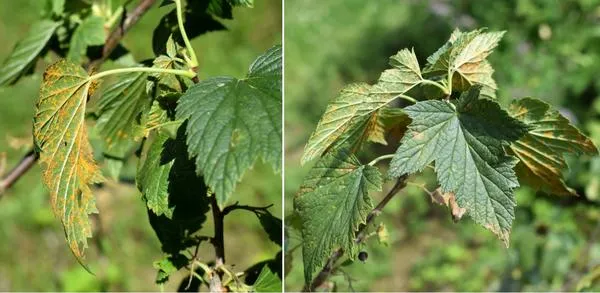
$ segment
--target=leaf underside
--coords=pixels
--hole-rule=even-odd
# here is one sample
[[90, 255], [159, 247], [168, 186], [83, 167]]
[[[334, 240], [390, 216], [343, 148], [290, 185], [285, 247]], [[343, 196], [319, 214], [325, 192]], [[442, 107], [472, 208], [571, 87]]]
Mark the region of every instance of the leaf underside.
[[281, 142], [282, 138], [281, 125], [281, 46], [275, 46], [262, 55], [251, 65], [248, 75], [243, 80], [230, 77], [218, 77], [210, 78], [192, 86], [179, 100], [176, 111], [176, 118], [182, 120], [187, 119], [187, 142], [189, 155], [196, 157], [197, 174], [204, 176], [205, 181], [215, 194], [218, 204], [222, 208], [234, 190], [236, 185], [246, 170], [252, 166], [258, 157], [271, 164], [275, 170], [279, 170], [281, 163]]
[[54, 213], [60, 220], [64, 228], [67, 240], [71, 250], [78, 260], [82, 262], [84, 250], [87, 246], [87, 238], [92, 235], [88, 214], [96, 212], [95, 199], [91, 190], [91, 185], [102, 180], [98, 167], [94, 161], [87, 135], [87, 128], [84, 120], [85, 116], [85, 110], [91, 84], [87, 74], [81, 67], [66, 60], [62, 60], [46, 68], [34, 117], [34, 141], [40, 156], [40, 162], [43, 168], [43, 181], [50, 192], [51, 202]]
[[559, 195], [576, 195], [575, 191], [567, 186], [562, 179], [562, 170], [569, 169], [564, 158], [564, 154], [580, 155], [585, 154], [593, 155], [598, 153], [596, 146], [564, 117], [557, 111], [551, 109], [550, 105], [537, 99], [529, 98], [512, 101], [509, 110], [511, 115], [529, 126], [530, 130], [516, 142], [512, 142], [507, 150], [521, 160], [515, 169], [521, 180], [535, 188]]
[[421, 171], [435, 160], [435, 169], [442, 192], [451, 192], [455, 194], [458, 205], [465, 210], [475, 221], [493, 232], [508, 245], [515, 204], [513, 189], [519, 186], [513, 167], [517, 162], [516, 158], [505, 155], [503, 148], [508, 142], [516, 140], [527, 131], [527, 126], [512, 118], [493, 101], [479, 98], [480, 87], [473, 87], [470, 91], [463, 94], [455, 107], [446, 101], [432, 100], [417, 103], [404, 109], [412, 120], [408, 132], [403, 138], [400, 146], [390, 164], [390, 175], [396, 177]]
[[255, 282], [253, 286], [254, 292], [280, 292], [282, 289], [282, 282], [280, 278], [270, 269], [268, 265], [265, 265], [261, 271]]
[[299, 215], [302, 225], [304, 273], [306, 283], [311, 281], [313, 272], [321, 267], [329, 256], [340, 247], [353, 259], [358, 252], [358, 246], [355, 242], [355, 235], [360, 225], [365, 223], [367, 216], [373, 207], [368, 191], [381, 191], [382, 179], [377, 168], [370, 166], [362, 166], [354, 156], [346, 151], [342, 150], [328, 153], [319, 160], [306, 177], [300, 190], [294, 200], [295, 213]]
[[14, 82], [27, 70], [42, 51], [54, 33], [59, 24], [48, 20], [44, 20], [34, 24], [28, 33], [15, 47], [8, 58], [4, 62], [0, 68], [0, 86], [10, 84]]

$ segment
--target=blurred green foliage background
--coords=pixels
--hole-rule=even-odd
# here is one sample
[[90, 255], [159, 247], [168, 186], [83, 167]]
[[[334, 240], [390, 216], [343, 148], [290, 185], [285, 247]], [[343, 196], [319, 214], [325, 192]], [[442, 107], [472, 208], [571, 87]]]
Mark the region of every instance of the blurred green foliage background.
[[[531, 96], [550, 102], [600, 146], [600, 80], [598, 76], [600, 61], [600, 0], [473, 0], [385, 1], [341, 0], [286, 0], [285, 8], [285, 214], [292, 214], [292, 199], [312, 164], [300, 167], [300, 158], [305, 144], [328, 103], [345, 84], [364, 81], [373, 84], [388, 65], [388, 58], [402, 48], [413, 47], [422, 66], [427, 57], [445, 42], [455, 27], [465, 30], [487, 27], [491, 30], [507, 30], [505, 37], [490, 58], [499, 88], [499, 101], [505, 105], [515, 98]], [[516, 192], [517, 206], [509, 250], [491, 233], [466, 218], [455, 224], [446, 208], [434, 204], [420, 187], [410, 186], [394, 198], [376, 221], [384, 223], [390, 234], [389, 246], [385, 247], [373, 238], [364, 248], [369, 254], [369, 260], [346, 266], [332, 280], [337, 290], [414, 291], [572, 291], [577, 289], [600, 290], [600, 286], [594, 282], [600, 274], [600, 157], [583, 157], [569, 159], [570, 171], [565, 174], [568, 184], [576, 189], [581, 196], [568, 198], [536, 193], [524, 186]], [[294, 253], [286, 259], [288, 270], [286, 290], [302, 289], [302, 262], [298, 231], [288, 230], [287, 248]], [[365, 163], [380, 154], [394, 153], [399, 143], [391, 140], [388, 146], [370, 146], [361, 158]], [[427, 184], [431, 191], [435, 186], [435, 175], [428, 171], [420, 177], [412, 177], [411, 181]], [[376, 194], [375, 203], [383, 195]]]
[[[60, 223], [52, 214], [47, 193], [41, 182], [39, 166], [37, 165], [0, 199], [0, 291], [156, 291], [160, 289], [154, 282], [156, 275], [153, 262], [161, 258], [160, 244], [149, 223], [144, 203], [134, 185], [109, 181], [95, 191], [100, 214], [95, 223], [94, 238], [90, 240], [87, 261], [95, 276], [88, 273], [78, 264], [66, 244]], [[210, 33], [199, 37], [192, 42], [200, 60], [200, 78], [218, 75], [243, 76], [254, 59], [271, 46], [281, 42], [282, 5], [280, 0], [256, 1], [254, 9], [236, 8], [233, 13], [234, 20], [222, 20], [228, 30]], [[0, 87], [0, 155], [7, 154], [7, 168], [15, 166], [31, 146], [32, 117], [44, 67], [57, 59], [51, 55], [38, 63], [36, 73], [9, 87]], [[225, 247], [228, 264], [235, 265], [235, 271], [242, 271], [260, 261], [273, 258], [280, 249], [269, 240], [253, 213], [238, 211], [225, 219]], [[39, 18], [46, 0], [22, 0], [18, 1], [0, 0], [0, 63], [6, 58], [17, 41], [26, 34], [31, 24]], [[232, 199], [248, 205], [275, 205], [269, 210], [281, 218], [281, 176], [265, 165], [259, 164], [247, 173]], [[172, 8], [159, 8], [158, 2], [125, 37], [123, 43], [137, 61], [153, 58], [152, 47], [152, 32], [159, 19]], [[214, 259], [212, 246], [202, 244], [200, 252], [201, 260], [207, 262]], [[177, 290], [180, 282], [186, 275], [181, 271], [163, 289], [170, 291]], [[130, 179], [134, 178], [137, 158], [125, 166], [122, 176]], [[212, 235], [212, 224], [209, 219], [202, 234]], [[91, 131], [90, 135], [94, 146], [101, 144]], [[120, 66], [107, 62], [104, 68]], [[130, 1], [129, 8], [139, 1]], [[103, 84], [107, 85], [112, 81], [106, 80]]]

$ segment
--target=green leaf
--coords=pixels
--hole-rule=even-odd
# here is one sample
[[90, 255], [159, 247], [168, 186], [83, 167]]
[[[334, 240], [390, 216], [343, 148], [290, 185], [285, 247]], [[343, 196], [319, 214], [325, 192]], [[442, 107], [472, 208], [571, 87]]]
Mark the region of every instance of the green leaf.
[[106, 32], [104, 28], [104, 21], [102, 17], [92, 15], [83, 20], [83, 22], [76, 28], [70, 41], [70, 45], [67, 57], [69, 60], [75, 63], [81, 63], [86, 55], [86, 51], [89, 46], [98, 46], [104, 44], [106, 37]]
[[[188, 158], [185, 143], [185, 126], [179, 128], [178, 134], [178, 138], [174, 140], [167, 134], [163, 132], [154, 132], [145, 142], [140, 158], [136, 180], [138, 188], [142, 193], [143, 199], [146, 201], [148, 209], [152, 210], [157, 216], [164, 215], [171, 220], [173, 216], [174, 204], [173, 197], [204, 197], [207, 192], [201, 193], [204, 187], [203, 178], [196, 175], [194, 162]], [[188, 188], [192, 186], [200, 186], [200, 189]]]
[[531, 98], [512, 101], [509, 111], [513, 117], [528, 125], [530, 129], [524, 136], [517, 141], [511, 143], [508, 151], [521, 160], [516, 168], [516, 172], [523, 181], [535, 188], [544, 190], [559, 195], [576, 195], [576, 191], [566, 186], [562, 178], [562, 171], [568, 169], [565, 159], [564, 154], [580, 155], [585, 154], [593, 155], [598, 154], [598, 150], [591, 140], [570, 124], [569, 120], [553, 109], [545, 102]]
[[493, 50], [498, 44], [505, 32], [485, 32], [478, 30], [464, 33], [456, 29], [446, 44], [428, 58], [428, 66], [425, 68], [424, 73], [431, 74], [450, 74], [452, 81], [453, 89], [460, 91], [467, 91], [472, 85], [478, 84], [483, 86], [481, 91], [483, 96], [494, 98], [497, 87], [495, 82], [492, 77], [493, 69], [486, 59]]
[[99, 117], [95, 126], [105, 143], [105, 152], [111, 156], [122, 157], [144, 136], [140, 122], [142, 114], [150, 109], [150, 100], [146, 94], [145, 89], [147, 74], [143, 73], [132, 73], [120, 77], [118, 81], [106, 89], [98, 102], [96, 113]]
[[509, 234], [514, 216], [515, 199], [512, 191], [519, 185], [513, 169], [517, 162], [516, 158], [505, 155], [503, 148], [510, 141], [515, 141], [527, 131], [527, 127], [517, 120], [511, 117], [495, 102], [479, 98], [480, 87], [474, 87], [469, 91], [463, 94], [458, 101], [456, 106], [447, 101], [432, 100], [420, 102], [404, 109], [412, 120], [408, 132], [403, 138], [400, 146], [390, 164], [390, 175], [397, 177], [423, 170], [426, 166], [435, 161], [435, 169], [442, 191], [454, 193], [459, 206], [466, 209], [467, 213], [478, 223], [495, 233], [508, 245], [509, 241]]
[[422, 80], [420, 69], [414, 52], [404, 49], [391, 58], [390, 64], [396, 68], [387, 70], [382, 74], [377, 84], [372, 87], [363, 83], [352, 84], [345, 87], [340, 93], [328, 106], [306, 146], [301, 160], [302, 164], [320, 156], [329, 150], [335, 150], [343, 147], [354, 151], [360, 148], [363, 142], [368, 140], [386, 145], [383, 123], [381, 118], [384, 107], [400, 95], [405, 94], [419, 84]]
[[91, 185], [102, 180], [98, 167], [94, 161], [91, 147], [88, 139], [85, 121], [85, 111], [90, 88], [92, 85], [86, 72], [77, 65], [65, 60], [62, 60], [50, 66], [45, 71], [39, 99], [36, 105], [33, 131], [35, 144], [40, 156], [40, 162], [43, 168], [43, 181], [50, 192], [51, 204], [55, 215], [61, 220], [68, 243], [73, 253], [80, 262], [83, 258], [84, 250], [87, 246], [87, 238], [92, 235], [88, 214], [96, 212], [95, 199], [91, 190]]
[[21, 75], [31, 66], [47, 44], [59, 24], [48, 20], [43, 20], [34, 24], [28, 33], [15, 47], [8, 58], [5, 60], [0, 69], [0, 86], [15, 83]]
[[252, 166], [258, 157], [271, 164], [275, 170], [279, 170], [281, 163], [281, 130], [282, 126], [281, 117], [281, 46], [275, 46], [259, 57], [251, 66], [247, 78], [239, 79], [231, 77], [216, 77], [207, 79], [191, 87], [179, 100], [176, 111], [176, 117], [181, 120], [188, 119], [187, 132], [188, 153], [196, 157], [197, 174], [204, 174], [205, 181], [215, 194], [219, 205], [222, 208], [245, 171]]
[[351, 154], [343, 149], [324, 155], [309, 172], [294, 200], [295, 213], [299, 216], [302, 223], [304, 274], [306, 284], [311, 281], [313, 272], [321, 267], [329, 256], [340, 247], [350, 258], [354, 259], [359, 250], [355, 242], [355, 235], [360, 225], [365, 223], [367, 217], [373, 206], [368, 191], [381, 191], [382, 179], [377, 168], [368, 165], [364, 166]]
[[282, 292], [282, 281], [277, 274], [272, 271], [271, 270], [268, 265], [265, 265], [259, 275], [253, 286], [254, 292]]

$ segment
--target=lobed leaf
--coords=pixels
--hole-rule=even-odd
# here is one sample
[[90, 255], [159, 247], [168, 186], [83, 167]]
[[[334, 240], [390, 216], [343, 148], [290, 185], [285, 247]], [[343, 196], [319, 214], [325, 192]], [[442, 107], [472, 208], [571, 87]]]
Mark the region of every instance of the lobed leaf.
[[533, 98], [526, 98], [512, 101], [509, 110], [511, 115], [529, 126], [530, 130], [519, 140], [511, 143], [507, 151], [517, 157], [520, 161], [516, 168], [517, 173], [522, 180], [535, 188], [544, 190], [559, 195], [576, 195], [576, 192], [564, 183], [561, 171], [568, 169], [565, 159], [564, 154], [580, 155], [585, 154], [593, 155], [598, 154], [598, 150], [591, 140], [584, 135], [557, 111], [553, 110], [547, 103]]
[[96, 46], [103, 45], [107, 36], [104, 27], [104, 19], [101, 17], [92, 15], [83, 20], [83, 21], [75, 30], [70, 41], [70, 45], [67, 57], [69, 60], [75, 63], [81, 63], [86, 53], [87, 48], [90, 46]]
[[219, 205], [222, 208], [245, 171], [250, 168], [258, 157], [271, 164], [275, 170], [279, 170], [281, 163], [281, 76], [281, 46], [275, 46], [259, 57], [250, 67], [248, 75], [243, 80], [230, 77], [218, 77], [210, 78], [190, 87], [179, 100], [176, 111], [176, 119], [187, 120], [187, 142], [189, 155], [196, 157], [197, 174], [203, 174], [205, 181], [215, 194]]
[[483, 86], [481, 93], [485, 97], [495, 98], [496, 84], [492, 77], [493, 69], [486, 59], [496, 47], [506, 31], [496, 32], [485, 32], [478, 30], [463, 33], [458, 30], [455, 30], [446, 44], [428, 58], [428, 65], [423, 72], [430, 74], [447, 74], [451, 76], [453, 88], [459, 91], [466, 91], [472, 86], [476, 84]]
[[43, 20], [34, 24], [33, 24], [29, 32], [15, 47], [0, 69], [0, 86], [15, 83], [22, 74], [31, 66], [39, 55], [43, 50], [59, 25], [58, 23], [48, 20]]
[[84, 69], [64, 59], [50, 66], [45, 71], [39, 99], [36, 105], [33, 131], [35, 144], [40, 156], [40, 162], [43, 168], [43, 181], [50, 192], [51, 202], [54, 214], [59, 218], [64, 228], [67, 241], [73, 253], [80, 262], [83, 258], [84, 250], [87, 246], [87, 238], [92, 235], [88, 214], [96, 212], [95, 200], [90, 185], [101, 181], [102, 177], [92, 155], [92, 150], [88, 140], [87, 129], [84, 119], [87, 101], [92, 83]]
[[517, 120], [511, 117], [496, 103], [490, 100], [479, 99], [480, 87], [474, 87], [460, 97], [456, 106], [447, 101], [432, 100], [420, 102], [404, 109], [412, 121], [390, 165], [390, 175], [397, 177], [420, 171], [435, 160], [435, 170], [443, 193], [450, 192], [454, 193], [459, 207], [463, 208], [478, 223], [495, 233], [508, 246], [509, 234], [514, 216], [515, 201], [512, 190], [519, 186], [513, 167], [518, 163], [515, 157], [505, 155], [503, 148], [508, 142], [517, 140], [527, 131], [527, 127]]
[[355, 235], [360, 225], [365, 223], [367, 217], [373, 206], [368, 192], [381, 190], [382, 178], [377, 168], [363, 165], [349, 152], [342, 150], [328, 153], [319, 160], [306, 177], [298, 193], [294, 199], [294, 206], [295, 212], [300, 218], [302, 225], [304, 272], [306, 284], [311, 281], [313, 272], [321, 267], [329, 256], [336, 250], [340, 248], [353, 259], [359, 251], [355, 241]]
[[415, 87], [423, 80], [417, 59], [412, 50], [404, 49], [391, 58], [390, 64], [395, 68], [384, 71], [377, 84], [372, 87], [364, 83], [351, 84], [345, 87], [340, 93], [328, 106], [306, 146], [301, 160], [302, 164], [320, 156], [329, 150], [338, 149], [342, 147], [346, 147], [353, 151], [359, 148], [364, 141], [368, 140], [386, 145], [384, 134], [384, 126], [383, 119], [386, 106], [400, 95], [403, 95]]
[[96, 113], [99, 117], [95, 126], [99, 134], [104, 140], [106, 148], [106, 153], [116, 157], [123, 157], [128, 150], [132, 147], [135, 142], [139, 142], [143, 135], [142, 128], [140, 124], [141, 116], [150, 109], [150, 100], [147, 96], [145, 90], [147, 74], [143, 73], [132, 73], [122, 76], [119, 80], [104, 91], [98, 102]]

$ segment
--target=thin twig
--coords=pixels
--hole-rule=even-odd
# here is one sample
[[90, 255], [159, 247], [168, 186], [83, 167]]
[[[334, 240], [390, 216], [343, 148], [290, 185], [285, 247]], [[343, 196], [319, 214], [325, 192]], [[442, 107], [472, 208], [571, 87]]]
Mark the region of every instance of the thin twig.
[[245, 205], [239, 205], [239, 202], [237, 202], [233, 204], [224, 208], [222, 212], [223, 216], [224, 216], [235, 210], [245, 210], [255, 212], [259, 212], [263, 211], [264, 212], [268, 212], [268, 209], [274, 205], [272, 204], [262, 207], [257, 207]]
[[[367, 217], [365, 225], [361, 226], [355, 239], [356, 244], [361, 243], [365, 238], [367, 230], [366, 228], [369, 226], [376, 216], [380, 214], [383, 209], [396, 194], [401, 190], [406, 187], [406, 181], [409, 175], [404, 175], [399, 177], [394, 185], [378, 205], [371, 211]], [[313, 280], [310, 285], [304, 287], [303, 291], [313, 291], [326, 281], [334, 270], [336, 262], [342, 257], [344, 253], [342, 249], [338, 249], [333, 253], [317, 276]]]
[[[91, 62], [87, 67], [90, 68], [97, 68], [106, 61], [129, 29], [139, 21], [143, 14], [145, 14], [156, 1], [157, 0], [141, 0], [137, 7], [133, 9], [133, 11], [127, 14], [121, 23], [111, 33], [107, 39], [103, 48], [103, 52], [101, 57]], [[39, 155], [34, 150], [30, 150], [16, 166], [0, 180], [0, 196], [8, 189], [16, 183], [35, 163], [39, 159]]]

